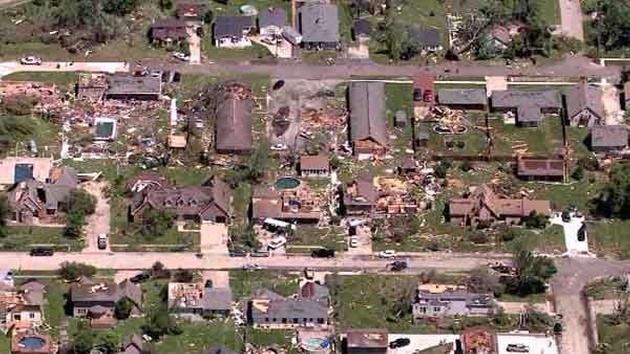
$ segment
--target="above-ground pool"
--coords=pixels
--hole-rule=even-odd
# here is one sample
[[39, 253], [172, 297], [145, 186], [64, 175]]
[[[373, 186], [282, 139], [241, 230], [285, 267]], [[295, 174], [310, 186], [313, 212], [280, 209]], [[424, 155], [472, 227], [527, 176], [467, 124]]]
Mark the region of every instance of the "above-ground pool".
[[274, 184], [276, 189], [280, 190], [297, 188], [301, 183], [299, 179], [292, 177], [281, 177], [276, 180], [275, 184]]
[[326, 352], [329, 350], [330, 344], [330, 340], [326, 338], [310, 338], [302, 342], [302, 347], [305, 351], [309, 353]]
[[28, 336], [30, 337], [25, 337], [19, 340], [18, 345], [25, 348], [30, 349], [40, 349], [44, 347], [46, 343], [45, 339], [35, 336]]

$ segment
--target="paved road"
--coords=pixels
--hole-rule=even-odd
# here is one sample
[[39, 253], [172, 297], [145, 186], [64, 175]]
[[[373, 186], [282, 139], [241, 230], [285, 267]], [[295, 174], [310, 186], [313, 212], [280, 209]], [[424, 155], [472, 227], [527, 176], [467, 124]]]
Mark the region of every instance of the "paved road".
[[583, 17], [580, 0], [559, 0], [561, 19], [561, 32], [567, 37], [577, 39], [581, 41], [584, 41], [583, 22]]
[[[16, 269], [43, 270], [54, 270], [59, 268], [59, 264], [65, 261], [81, 262], [91, 264], [99, 268], [125, 270], [146, 269], [151, 267], [156, 261], [160, 261], [168, 268], [198, 269], [203, 270], [237, 269], [248, 263], [254, 263], [266, 268], [294, 270], [300, 270], [307, 266], [316, 269], [326, 270], [330, 269], [347, 270], [367, 270], [371, 271], [384, 270], [386, 265], [390, 261], [375, 258], [371, 256], [342, 256], [331, 259], [319, 259], [302, 256], [295, 256], [287, 257], [283, 256], [254, 258], [238, 257], [231, 257], [223, 255], [206, 255], [202, 258], [197, 258], [194, 253], [163, 253], [157, 252], [147, 253], [143, 252], [111, 253], [96, 252], [92, 253], [56, 253], [51, 257], [31, 257], [26, 253], [8, 252], [2, 254], [2, 267]], [[509, 262], [509, 258], [503, 256], [481, 255], [468, 255], [445, 253], [427, 253], [408, 258], [410, 272], [414, 273], [433, 269], [439, 271], [467, 271], [492, 261], [504, 261]]]

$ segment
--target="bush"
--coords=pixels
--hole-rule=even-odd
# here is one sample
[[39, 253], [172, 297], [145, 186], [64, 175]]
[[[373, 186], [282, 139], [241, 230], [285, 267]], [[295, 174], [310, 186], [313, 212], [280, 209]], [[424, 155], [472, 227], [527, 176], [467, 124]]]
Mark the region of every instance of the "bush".
[[450, 162], [446, 161], [440, 161], [434, 170], [435, 174], [438, 178], [445, 178], [448, 172], [448, 170], [451, 166]]
[[174, 335], [181, 334], [181, 329], [170, 315], [168, 309], [164, 303], [162, 305], [155, 307], [149, 309], [146, 322], [143, 326], [143, 330], [154, 339], [158, 339], [165, 335]]
[[584, 169], [583, 167], [578, 165], [573, 172], [571, 176], [574, 179], [580, 181], [584, 178]]
[[133, 303], [127, 298], [125, 297], [121, 299], [115, 304], [114, 313], [115, 317], [119, 320], [123, 320], [128, 319], [130, 315], [133, 308]]
[[59, 270], [59, 274], [62, 279], [69, 281], [74, 281], [78, 280], [81, 276], [88, 277], [92, 277], [96, 273], [97, 269], [93, 266], [82, 263], [72, 262], [63, 262]]
[[175, 215], [172, 211], [168, 210], [153, 209], [151, 208], [144, 211], [142, 217], [142, 225], [141, 232], [144, 237], [151, 238], [158, 237], [168, 232], [174, 226]]
[[469, 240], [475, 244], [483, 244], [488, 242], [488, 237], [487, 233], [483, 232], [478, 232], [476, 231], [469, 234]]
[[538, 213], [534, 210], [532, 210], [529, 215], [524, 218], [523, 217], [523, 222], [526, 227], [529, 228], [533, 228], [542, 229], [546, 227], [549, 221], [549, 217], [546, 215]]
[[462, 149], [465, 147], [465, 142], [460, 140], [456, 142], [456, 144], [457, 148]]
[[182, 269], [179, 269], [174, 273], [173, 278], [174, 282], [189, 283], [193, 281], [193, 273], [189, 270]]
[[468, 161], [463, 161], [460, 165], [460, 170], [464, 171], [462, 172], [467, 172], [471, 170], [472, 168], [472, 166], [470, 162]]
[[500, 237], [501, 241], [505, 242], [509, 242], [512, 241], [518, 237], [518, 233], [513, 229], [511, 228], [507, 228], [506, 230], [500, 233]]
[[161, 262], [157, 261], [152, 266], [151, 270], [151, 274], [152, 278], [159, 279], [165, 279], [170, 278], [171, 274], [169, 270], [165, 268], [163, 264]]

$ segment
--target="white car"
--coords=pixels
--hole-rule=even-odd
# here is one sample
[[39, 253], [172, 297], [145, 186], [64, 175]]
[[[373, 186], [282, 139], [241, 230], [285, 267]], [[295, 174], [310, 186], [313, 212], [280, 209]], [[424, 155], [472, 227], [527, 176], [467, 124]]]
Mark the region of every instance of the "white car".
[[378, 255], [379, 258], [392, 258], [396, 257], [396, 252], [393, 250], [386, 250], [379, 252]]
[[282, 143], [278, 143], [271, 146], [271, 150], [278, 151], [286, 150], [287, 149], [287, 145]]
[[269, 249], [274, 250], [279, 248], [283, 246], [287, 243], [287, 239], [283, 236], [281, 236], [274, 239], [269, 242], [268, 247]]
[[173, 57], [182, 61], [188, 61], [190, 60], [190, 56], [185, 54], [186, 53], [178, 52], [174, 52], [173, 55]]
[[25, 65], [41, 65], [42, 63], [42, 59], [36, 56], [28, 56], [20, 59], [20, 64]]
[[349, 243], [350, 247], [354, 248], [358, 247], [358, 237], [356, 236], [352, 236], [350, 237], [350, 241]]

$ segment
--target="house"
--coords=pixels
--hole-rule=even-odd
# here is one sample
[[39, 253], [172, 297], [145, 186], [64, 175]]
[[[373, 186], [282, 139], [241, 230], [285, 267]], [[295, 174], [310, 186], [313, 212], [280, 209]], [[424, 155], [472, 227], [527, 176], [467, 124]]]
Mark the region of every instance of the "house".
[[221, 288], [205, 287], [200, 283], [179, 283], [171, 282], [168, 286], [168, 306], [171, 313], [180, 316], [188, 317], [201, 316], [205, 317], [214, 316], [229, 316], [232, 306], [232, 294], [230, 288]]
[[465, 288], [433, 284], [423, 284], [418, 287], [415, 301], [412, 306], [413, 320], [416, 321], [434, 317], [451, 316], [487, 316], [494, 314], [495, 305], [492, 293], [482, 294], [468, 292]]
[[300, 186], [294, 189], [283, 189], [279, 190], [266, 188], [259, 188], [255, 189], [252, 197], [252, 218], [257, 221], [263, 221], [268, 218], [287, 221], [294, 221], [302, 223], [316, 223], [322, 218], [322, 211], [317, 202], [316, 197], [310, 189], [306, 186], [301, 184]]
[[343, 204], [348, 215], [371, 215], [374, 211], [376, 202], [378, 198], [378, 194], [372, 182], [364, 179], [358, 179], [349, 183], [343, 198]]
[[517, 157], [517, 176], [522, 179], [532, 181], [540, 181], [563, 182], [565, 177], [565, 161], [559, 158], [535, 158], [519, 155]]
[[252, 119], [251, 114], [253, 106], [252, 100], [249, 94], [241, 95], [238, 93], [245, 91], [250, 92], [249, 90], [240, 85], [236, 84], [226, 90], [224, 96], [218, 105], [216, 113], [215, 134], [215, 148], [218, 153], [227, 154], [245, 154], [251, 151], [253, 143], [252, 126]]
[[308, 50], [336, 50], [339, 46], [340, 41], [339, 30], [339, 26], [338, 9], [336, 5], [324, 3], [305, 3], [298, 8], [298, 29], [302, 37], [301, 45]]
[[475, 226], [480, 223], [492, 224], [498, 222], [504, 222], [510, 224], [516, 224], [521, 222], [523, 218], [529, 215], [532, 211], [549, 216], [551, 207], [549, 200], [530, 200], [523, 198], [507, 198], [497, 195], [488, 185], [481, 185], [473, 189], [471, 193], [464, 198], [450, 198], [448, 205], [448, 211], [450, 220], [452, 224], [464, 226], [467, 225]]
[[426, 148], [428, 145], [430, 137], [430, 134], [426, 131], [420, 131], [416, 133], [415, 137], [414, 146], [416, 149], [419, 148]]
[[303, 298], [301, 295], [296, 298], [290, 297], [286, 298], [272, 291], [265, 289], [257, 289], [248, 303], [248, 318], [250, 323], [255, 327], [273, 329], [289, 329], [301, 327], [318, 327], [325, 328], [330, 324], [329, 315], [329, 306], [328, 301], [321, 300], [313, 298]]
[[96, 117], [94, 120], [94, 141], [112, 141], [115, 139], [117, 130], [117, 120], [109, 117]]
[[137, 334], [133, 334], [124, 338], [122, 342], [121, 351], [117, 354], [143, 354], [148, 352], [144, 348], [144, 342], [141, 336]]
[[23, 284], [17, 288], [8, 288], [0, 292], [0, 329], [6, 332], [7, 330], [12, 329], [16, 330], [37, 327], [43, 325], [43, 313], [45, 286], [38, 281], [30, 280]]
[[146, 190], [135, 194], [129, 209], [129, 216], [131, 220], [136, 221], [141, 220], [145, 211], [151, 209], [168, 210], [174, 213], [178, 220], [192, 220], [196, 222], [210, 222], [225, 223], [229, 221], [229, 205], [230, 201], [229, 188], [221, 179], [214, 177], [206, 185], [198, 186], [172, 187], [165, 187]]
[[434, 78], [429, 74], [422, 73], [415, 76], [413, 80], [413, 98], [414, 106], [426, 106], [424, 105], [432, 106], [434, 103], [435, 87], [434, 82]]
[[100, 328], [108, 328], [113, 326], [117, 323], [114, 314], [114, 309], [117, 302], [123, 299], [129, 300], [133, 306], [132, 307], [131, 315], [136, 316], [140, 314], [142, 310], [142, 291], [139, 285], [131, 283], [128, 279], [118, 284], [111, 282], [102, 282], [98, 283], [88, 278], [82, 278], [79, 282], [71, 285], [70, 290], [70, 300], [74, 317], [89, 318], [90, 326]]
[[438, 89], [437, 100], [440, 105], [446, 106], [452, 109], [471, 110], [486, 110], [488, 103], [488, 101], [485, 88], [470, 88], [468, 89]]
[[188, 38], [187, 27], [186, 21], [182, 19], [172, 18], [162, 18], [155, 21], [150, 28], [149, 35], [152, 42], [159, 45], [166, 45], [168, 46], [178, 44], [184, 41]]
[[197, 3], [189, 1], [179, 1], [176, 6], [176, 17], [181, 20], [195, 21], [200, 19], [202, 15], [200, 7]]
[[491, 98], [491, 104], [493, 112], [501, 112], [514, 114], [517, 125], [525, 127], [534, 127], [539, 125], [543, 118], [543, 114], [558, 114], [561, 108], [561, 104], [558, 92], [554, 90], [524, 91], [525, 90], [508, 90], [504, 91], [493, 91]]
[[389, 340], [388, 339], [388, 333], [387, 329], [349, 329], [346, 333], [346, 340], [347, 354], [386, 354], [388, 351]]
[[31, 224], [36, 217], [39, 221], [45, 221], [57, 215], [58, 211], [62, 209], [67, 209], [70, 195], [78, 184], [78, 177], [76, 171], [69, 167], [59, 166], [51, 169], [48, 178], [43, 182], [39, 182], [34, 179], [30, 179], [19, 182], [10, 188], [7, 194], [12, 213], [11, 219], [17, 222]]
[[53, 166], [53, 161], [52, 157], [16, 157], [10, 156], [0, 160], [0, 186], [5, 187], [11, 186], [22, 181], [33, 179], [40, 182], [45, 182], [48, 177]]
[[389, 143], [388, 139], [386, 118], [385, 115], [385, 107], [384, 84], [381, 82], [351, 82], [349, 87], [350, 137], [353, 148], [354, 154], [361, 158], [379, 154], [384, 154]]
[[80, 100], [101, 101], [103, 98], [108, 87], [107, 78], [104, 74], [83, 73], [79, 75], [76, 87], [76, 94], [78, 99]]
[[368, 20], [364, 19], [359, 19], [354, 21], [352, 29], [352, 36], [354, 41], [363, 42], [369, 40], [371, 36], [373, 30], [372, 25]]
[[108, 88], [105, 94], [105, 99], [128, 100], [159, 100], [161, 96], [162, 84], [160, 77], [142, 76], [142, 77], [126, 75], [113, 75], [108, 77]]
[[624, 125], [596, 125], [590, 128], [590, 136], [591, 150], [594, 152], [600, 152], [604, 153], [617, 152], [627, 149], [629, 146], [629, 140], [628, 127]]
[[281, 37], [284, 26], [288, 26], [287, 15], [283, 8], [271, 7], [264, 10], [259, 13], [258, 18], [258, 27], [259, 33], [261, 37]]
[[522, 33], [525, 28], [522, 24], [518, 23], [511, 23], [506, 25], [502, 24], [497, 24], [492, 27], [491, 28], [488, 34], [489, 39], [492, 41], [494, 48], [501, 51], [506, 49], [511, 43], [515, 37]]
[[300, 155], [299, 167], [300, 177], [325, 177], [329, 176], [330, 170], [330, 165], [328, 157], [324, 155], [308, 156], [310, 155]]
[[215, 18], [213, 29], [213, 37], [215, 46], [221, 48], [243, 48], [253, 45], [247, 35], [253, 30], [253, 23], [251, 18], [247, 16], [232, 16], [222, 15]]
[[296, 46], [300, 45], [302, 41], [302, 35], [294, 28], [290, 26], [284, 26], [282, 29], [282, 35], [284, 39], [288, 41], [291, 45]]
[[419, 49], [421, 54], [423, 54], [440, 51], [443, 49], [442, 44], [440, 39], [440, 35], [438, 31], [433, 29], [422, 29], [414, 27], [408, 27], [407, 30], [408, 39]]
[[597, 125], [605, 124], [605, 114], [604, 105], [602, 99], [602, 91], [600, 87], [588, 84], [583, 78], [579, 83], [568, 90], [565, 97], [567, 109], [567, 119], [573, 127], [578, 125], [590, 127]]
[[125, 186], [127, 191], [134, 193], [138, 193], [145, 190], [156, 189], [162, 188], [169, 187], [169, 183], [159, 172], [153, 171], [143, 171], [126, 180]]

